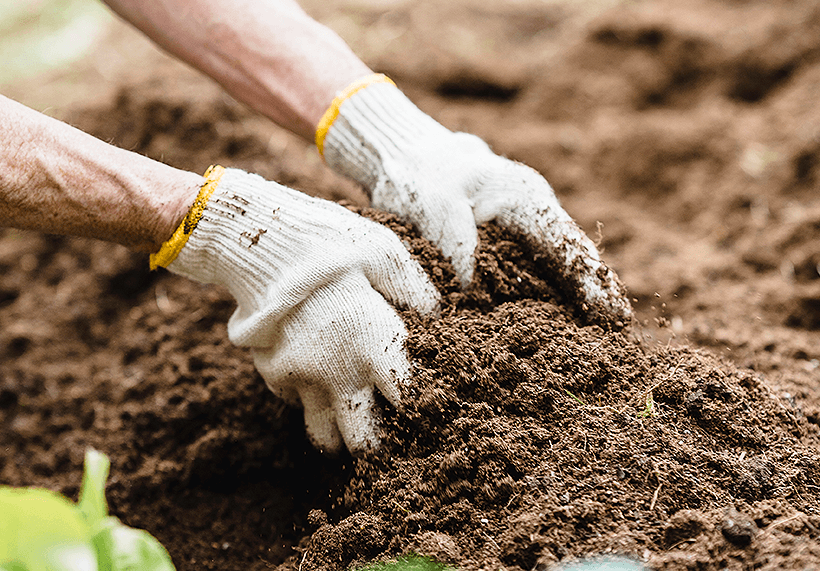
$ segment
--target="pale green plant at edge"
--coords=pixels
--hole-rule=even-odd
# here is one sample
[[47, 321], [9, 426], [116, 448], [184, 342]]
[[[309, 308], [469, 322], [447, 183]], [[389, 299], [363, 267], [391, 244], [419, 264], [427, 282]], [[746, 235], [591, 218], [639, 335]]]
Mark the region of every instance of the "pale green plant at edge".
[[85, 468], [79, 501], [76, 505], [61, 495], [45, 489], [0, 487], [0, 571], [174, 571], [174, 566], [166, 550], [147, 532], [127, 527], [115, 517], [109, 516], [105, 495], [105, 486], [110, 464], [106, 455], [89, 449], [85, 456]]
[[428, 558], [416, 555], [407, 555], [396, 560], [387, 562], [371, 564], [361, 568], [357, 568], [356, 571], [455, 571], [457, 570]]

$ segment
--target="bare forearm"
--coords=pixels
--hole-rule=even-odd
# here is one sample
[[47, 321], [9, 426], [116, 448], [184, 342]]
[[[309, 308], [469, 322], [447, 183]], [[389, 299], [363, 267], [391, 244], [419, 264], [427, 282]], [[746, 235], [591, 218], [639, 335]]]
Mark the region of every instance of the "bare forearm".
[[0, 226], [5, 226], [101, 239], [144, 251], [155, 251], [173, 232], [193, 202], [201, 182], [200, 176], [173, 168], [140, 155], [107, 144], [66, 124], [36, 112], [0, 95]]
[[153, 0], [105, 0], [110, 7], [168, 51], [212, 77], [236, 98], [288, 129], [308, 139], [312, 139], [318, 122], [338, 91], [370, 71], [337, 34], [309, 17], [294, 0]]

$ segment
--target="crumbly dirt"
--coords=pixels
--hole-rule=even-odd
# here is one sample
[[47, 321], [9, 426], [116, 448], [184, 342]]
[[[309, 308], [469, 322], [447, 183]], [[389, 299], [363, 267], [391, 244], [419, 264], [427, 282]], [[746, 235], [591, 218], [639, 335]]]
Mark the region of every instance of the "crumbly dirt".
[[[584, 323], [523, 243], [492, 224], [482, 229], [476, 283], [460, 292], [450, 266], [432, 246], [391, 215], [360, 210], [397, 231], [443, 292], [442, 316], [427, 321], [405, 311], [414, 374], [403, 413], [385, 407], [384, 448], [361, 458], [322, 456], [305, 438], [301, 415], [268, 392], [246, 352], [228, 343], [225, 324], [235, 305], [226, 291], [147, 269], [145, 257], [96, 241], [0, 230], [0, 484], [45, 486], [76, 498], [85, 447], [92, 446], [111, 456], [110, 508], [129, 525], [146, 529], [167, 546], [178, 569], [343, 571], [357, 564], [413, 551], [435, 557], [465, 571], [543, 569], [591, 554], [625, 554], [657, 570], [820, 568], [820, 106], [820, 6], [812, 0], [746, 1], [479, 2], [310, 2], [305, 7], [340, 32], [372, 67], [389, 74], [428, 112], [450, 127], [481, 134], [498, 151], [544, 172], [567, 209], [601, 247], [633, 296], [637, 320], [621, 331]], [[209, 81], [158, 53], [128, 30], [119, 30], [73, 71], [3, 87], [2, 92], [43, 108], [114, 144], [199, 173], [213, 162], [247, 169], [357, 209], [367, 204], [361, 190], [327, 171], [309, 146], [228, 99]], [[122, 64], [102, 63], [114, 53], [127, 55]]]

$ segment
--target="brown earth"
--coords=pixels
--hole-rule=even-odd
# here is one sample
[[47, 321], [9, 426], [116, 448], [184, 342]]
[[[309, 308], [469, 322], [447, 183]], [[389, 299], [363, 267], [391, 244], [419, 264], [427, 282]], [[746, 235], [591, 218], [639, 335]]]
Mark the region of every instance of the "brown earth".
[[[103, 243], [5, 230], [0, 238], [0, 483], [45, 486], [76, 497], [85, 447], [93, 446], [112, 456], [111, 510], [130, 525], [147, 529], [167, 546], [179, 570], [346, 569], [351, 565], [415, 550], [465, 569], [539, 570], [587, 554], [624, 553], [659, 569], [820, 568], [820, 88], [820, 5], [811, 0], [568, 2], [305, 2], [316, 16], [338, 30], [373, 67], [389, 74], [426, 110], [448, 126], [482, 135], [500, 152], [535, 166], [551, 181], [567, 209], [597, 240], [636, 300], [637, 322], [620, 333], [582, 323], [539, 269], [535, 254], [492, 225], [483, 230], [478, 280], [470, 292], [458, 292], [450, 269], [433, 248], [393, 218], [367, 211], [402, 234], [446, 296], [441, 318], [425, 322], [407, 314], [415, 376], [405, 414], [386, 411], [384, 450], [361, 458], [328, 458], [311, 449], [299, 415], [268, 392], [245, 351], [229, 345], [225, 325], [234, 305], [226, 291], [147, 270], [145, 257]], [[251, 170], [315, 194], [364, 206], [362, 191], [326, 171], [313, 149], [226, 98], [212, 83], [154, 51], [131, 31], [118, 29], [95, 53], [68, 72], [4, 87], [4, 93], [60, 116], [114, 144], [199, 172], [215, 162]]]

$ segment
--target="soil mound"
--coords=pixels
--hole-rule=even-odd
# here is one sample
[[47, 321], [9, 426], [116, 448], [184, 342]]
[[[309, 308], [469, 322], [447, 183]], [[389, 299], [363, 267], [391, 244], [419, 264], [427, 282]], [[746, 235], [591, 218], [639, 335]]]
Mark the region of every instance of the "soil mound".
[[802, 568], [820, 563], [818, 480], [820, 476], [820, 433], [797, 408], [775, 396], [761, 376], [688, 347], [661, 346], [641, 340], [639, 330], [611, 331], [585, 325], [568, 313], [533, 260], [535, 255], [496, 227], [483, 231], [476, 289], [463, 295], [455, 291], [445, 262], [430, 257], [430, 248], [393, 220], [390, 225], [409, 240], [443, 291], [449, 291], [441, 319], [424, 322], [408, 315], [412, 333], [407, 345], [417, 367], [405, 414], [389, 414], [383, 451], [354, 461], [354, 470], [330, 515], [313, 516], [323, 523], [303, 546], [301, 569], [346, 569], [352, 564], [411, 551], [429, 554], [463, 569], [546, 569], [556, 562], [593, 553], [621, 553], [648, 561], [653, 568]]

